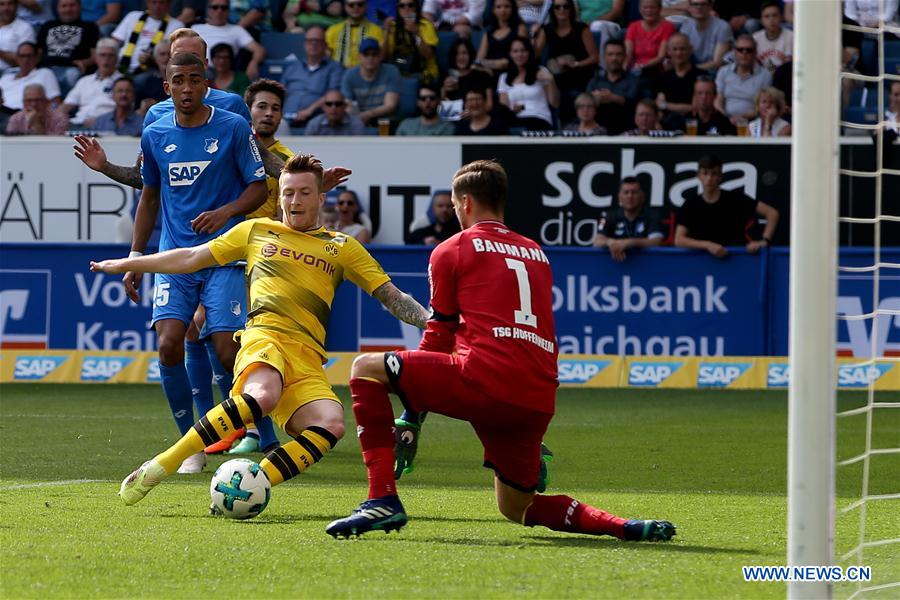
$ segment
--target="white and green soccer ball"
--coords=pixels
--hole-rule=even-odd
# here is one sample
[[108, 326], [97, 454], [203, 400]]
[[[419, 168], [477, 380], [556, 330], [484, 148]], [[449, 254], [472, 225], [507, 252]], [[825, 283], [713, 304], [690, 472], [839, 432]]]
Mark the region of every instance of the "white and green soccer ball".
[[264, 510], [270, 499], [271, 485], [267, 476], [260, 465], [250, 460], [241, 458], [227, 461], [218, 468], [212, 478], [210, 486], [211, 504], [210, 510], [211, 514], [224, 516], [233, 519], [248, 519], [256, 516]]

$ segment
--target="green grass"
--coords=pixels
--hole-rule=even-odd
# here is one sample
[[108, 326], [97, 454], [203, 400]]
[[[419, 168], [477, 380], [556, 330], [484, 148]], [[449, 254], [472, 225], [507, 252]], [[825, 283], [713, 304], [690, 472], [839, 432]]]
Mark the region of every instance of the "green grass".
[[[565, 493], [621, 515], [672, 519], [680, 534], [669, 544], [639, 544], [525, 528], [504, 521], [495, 510], [490, 472], [480, 467], [481, 447], [467, 424], [432, 415], [426, 425], [416, 471], [400, 483], [411, 522], [400, 534], [373, 533], [358, 540], [334, 541], [322, 531], [329, 520], [346, 515], [366, 494], [365, 474], [355, 438], [349, 434], [326, 460], [308, 473], [273, 490], [272, 502], [262, 516], [243, 523], [207, 517], [209, 474], [172, 477], [135, 507], [124, 507], [115, 495], [122, 477], [172, 441], [176, 430], [158, 386], [46, 385], [0, 386], [0, 595], [5, 598], [179, 597], [370, 598], [413, 597], [784, 598], [784, 584], [743, 582], [740, 566], [785, 564], [786, 396], [775, 392], [562, 390], [547, 442], [556, 452], [549, 493]], [[897, 537], [900, 530], [900, 501], [870, 503], [866, 516], [866, 539]], [[870, 494], [896, 493], [900, 487], [900, 456], [872, 459]], [[868, 550], [862, 563], [872, 565], [874, 584], [900, 580], [897, 545]], [[898, 446], [900, 410], [881, 410], [876, 416], [873, 447]], [[849, 457], [863, 447], [865, 418], [839, 421], [839, 453]], [[840, 469], [838, 505], [846, 505], [860, 494], [861, 468]], [[851, 549], [859, 534], [859, 510], [838, 520], [837, 551]], [[859, 405], [862, 395], [847, 395], [841, 406]], [[866, 597], [891, 598], [896, 588]], [[847, 596], [855, 588], [839, 585], [838, 596]]]

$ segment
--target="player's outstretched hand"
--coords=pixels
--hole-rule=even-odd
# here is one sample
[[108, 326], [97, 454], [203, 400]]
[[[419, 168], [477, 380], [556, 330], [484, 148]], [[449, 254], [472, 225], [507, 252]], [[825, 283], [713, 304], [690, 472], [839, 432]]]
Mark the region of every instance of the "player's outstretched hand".
[[228, 221], [228, 215], [219, 209], [210, 211], [206, 211], [202, 213], [195, 218], [191, 222], [192, 229], [197, 233], [206, 234], [210, 234], [220, 230], [225, 226]]
[[73, 147], [75, 156], [91, 169], [101, 172], [108, 162], [106, 153], [96, 138], [80, 135], [76, 135], [74, 139], [76, 143]]
[[325, 170], [323, 180], [323, 191], [327, 192], [341, 184], [345, 183], [353, 171], [344, 167], [333, 167]]
[[100, 272], [110, 274], [125, 273], [126, 271], [122, 264], [122, 259], [109, 259], [97, 262], [90, 260], [90, 270], [93, 272]]

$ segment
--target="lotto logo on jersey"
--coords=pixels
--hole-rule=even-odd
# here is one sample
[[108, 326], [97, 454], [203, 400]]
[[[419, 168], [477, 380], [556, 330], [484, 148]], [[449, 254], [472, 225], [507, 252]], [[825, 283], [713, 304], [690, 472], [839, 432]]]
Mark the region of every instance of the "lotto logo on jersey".
[[838, 369], [838, 386], [845, 388], [865, 388], [875, 383], [891, 369], [893, 365], [887, 364], [878, 364], [874, 365], [841, 365]]
[[111, 379], [134, 360], [128, 357], [110, 357], [86, 356], [82, 361], [80, 377], [81, 381], [90, 381], [105, 382]]
[[581, 384], [586, 383], [592, 379], [607, 367], [612, 362], [607, 360], [559, 360], [558, 365], [558, 374], [560, 383], [577, 383]]
[[768, 368], [767, 375], [767, 387], [772, 388], [784, 388], [788, 386], [790, 382], [790, 372], [788, 363], [771, 363]]
[[727, 387], [747, 371], [750, 367], [752, 363], [700, 363], [698, 370], [697, 386], [702, 388], [721, 387]]
[[683, 364], [679, 362], [633, 362], [629, 368], [628, 377], [628, 384], [632, 386], [653, 387], [660, 385], [679, 369]]
[[168, 170], [169, 176], [169, 184], [172, 186], [191, 186], [208, 166], [212, 161], [192, 161], [194, 162], [171, 163]]
[[16, 359], [14, 372], [13, 376], [15, 380], [42, 380], [58, 368], [68, 358], [61, 356], [21, 356]]

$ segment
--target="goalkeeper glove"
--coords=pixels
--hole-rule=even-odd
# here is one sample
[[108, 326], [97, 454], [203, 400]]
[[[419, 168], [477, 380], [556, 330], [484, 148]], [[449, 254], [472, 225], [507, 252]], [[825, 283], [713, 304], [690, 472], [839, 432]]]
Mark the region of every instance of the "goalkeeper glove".
[[403, 473], [410, 474], [413, 470], [413, 462], [416, 455], [419, 435], [421, 427], [427, 413], [417, 414], [406, 411], [396, 420], [394, 429], [395, 437], [395, 467], [394, 474], [395, 480], [399, 480]]
[[539, 480], [536, 490], [539, 494], [545, 492], [549, 483], [549, 474], [548, 463], [553, 461], [554, 455], [552, 451], [542, 441], [541, 446], [541, 458]]

